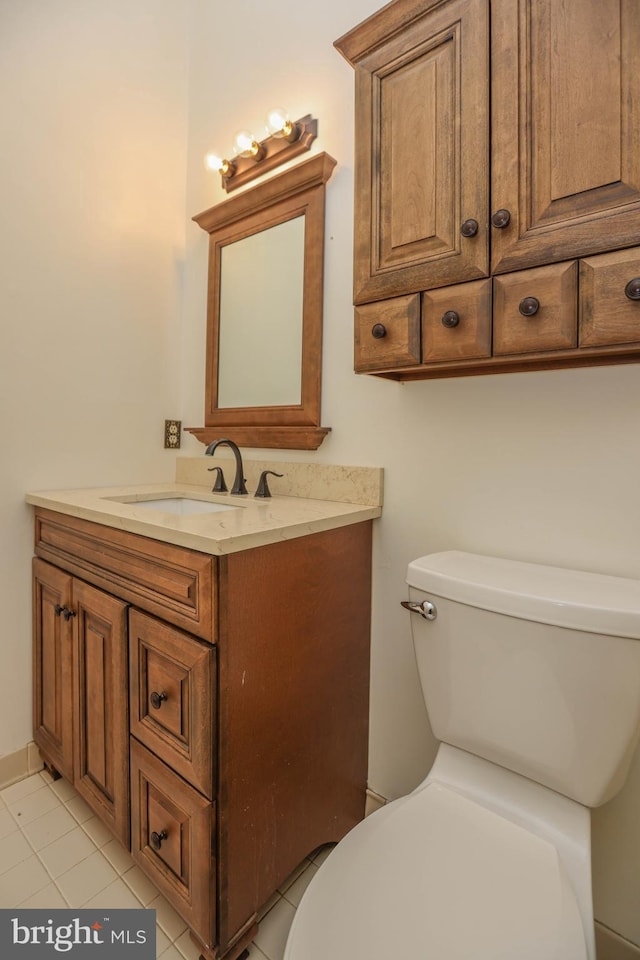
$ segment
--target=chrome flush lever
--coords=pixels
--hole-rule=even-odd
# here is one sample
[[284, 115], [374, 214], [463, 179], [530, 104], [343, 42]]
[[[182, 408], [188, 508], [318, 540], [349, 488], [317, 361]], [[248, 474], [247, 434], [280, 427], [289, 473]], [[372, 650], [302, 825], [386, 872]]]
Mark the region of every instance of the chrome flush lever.
[[437, 616], [437, 610], [435, 606], [431, 601], [426, 600], [421, 602], [407, 601], [401, 601], [401, 606], [413, 613], [417, 613], [427, 620], [435, 620]]

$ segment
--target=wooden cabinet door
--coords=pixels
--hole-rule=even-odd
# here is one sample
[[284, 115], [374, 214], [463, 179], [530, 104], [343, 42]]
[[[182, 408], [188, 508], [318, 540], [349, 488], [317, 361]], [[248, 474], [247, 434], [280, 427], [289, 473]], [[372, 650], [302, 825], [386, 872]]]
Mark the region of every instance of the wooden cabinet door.
[[72, 607], [72, 578], [61, 570], [37, 558], [33, 562], [33, 686], [34, 740], [51, 766], [71, 781], [73, 780], [73, 708], [72, 685], [72, 638], [70, 618], [62, 615], [62, 611], [69, 611]]
[[[388, 39], [356, 62], [356, 126], [354, 303], [381, 299], [488, 275], [488, 0], [453, 0], [431, 10], [398, 32], [395, 28], [395, 10], [389, 10]], [[477, 233], [463, 236], [462, 223], [477, 220]], [[349, 50], [338, 41], [337, 46], [349, 57]]]
[[492, 211], [507, 210], [511, 216], [506, 226], [491, 228], [492, 267], [497, 273], [640, 243], [640, 45], [638, 39], [638, 4], [631, 0], [492, 0]]
[[73, 581], [74, 618], [74, 698], [76, 705], [75, 728], [75, 785], [78, 791], [118, 838], [129, 848], [128, 705], [127, 687], [128, 675], [126, 604], [78, 580]]

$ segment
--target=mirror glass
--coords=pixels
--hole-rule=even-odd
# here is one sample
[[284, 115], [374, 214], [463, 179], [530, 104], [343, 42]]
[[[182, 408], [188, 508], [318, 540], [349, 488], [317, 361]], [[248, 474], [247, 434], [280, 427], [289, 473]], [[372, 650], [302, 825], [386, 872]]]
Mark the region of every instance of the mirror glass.
[[205, 426], [185, 428], [205, 444], [221, 438], [233, 439], [240, 446], [315, 450], [330, 430], [320, 425], [322, 368], [322, 337], [325, 187], [337, 162], [326, 153], [320, 153], [192, 218], [209, 236], [205, 406]]
[[292, 405], [301, 404], [304, 258], [304, 216], [299, 216], [224, 246], [220, 256], [220, 296], [217, 408]]

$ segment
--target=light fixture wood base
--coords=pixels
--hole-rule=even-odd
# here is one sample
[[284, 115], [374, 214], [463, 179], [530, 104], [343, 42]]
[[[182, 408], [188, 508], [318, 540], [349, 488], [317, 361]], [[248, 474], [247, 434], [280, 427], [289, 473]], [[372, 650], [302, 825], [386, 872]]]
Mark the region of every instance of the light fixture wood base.
[[222, 184], [226, 192], [230, 192], [251, 181], [304, 152], [309, 150], [312, 143], [317, 137], [317, 120], [308, 115], [294, 122], [294, 127], [300, 130], [299, 136], [292, 142], [285, 138], [279, 138], [272, 135], [260, 142], [261, 152], [261, 159], [258, 160], [252, 157], [236, 157], [233, 162], [233, 175], [228, 177], [222, 176]]

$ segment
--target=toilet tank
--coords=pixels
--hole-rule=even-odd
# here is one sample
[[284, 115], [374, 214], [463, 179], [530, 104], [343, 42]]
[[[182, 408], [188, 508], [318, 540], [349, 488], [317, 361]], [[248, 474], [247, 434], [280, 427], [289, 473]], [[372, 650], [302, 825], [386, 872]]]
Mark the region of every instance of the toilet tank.
[[409, 564], [407, 577], [411, 601], [431, 600], [437, 613], [433, 621], [414, 614], [411, 621], [418, 668], [434, 737], [524, 775], [592, 808], [612, 798], [624, 784], [640, 731], [640, 581], [452, 551], [422, 557]]

